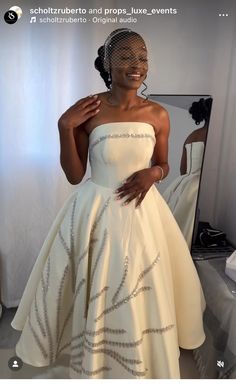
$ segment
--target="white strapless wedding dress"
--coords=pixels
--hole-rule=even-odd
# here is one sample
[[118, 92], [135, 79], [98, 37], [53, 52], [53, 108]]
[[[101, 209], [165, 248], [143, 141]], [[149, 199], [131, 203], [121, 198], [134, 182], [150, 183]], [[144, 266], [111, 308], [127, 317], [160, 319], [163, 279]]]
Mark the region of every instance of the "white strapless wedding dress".
[[198, 193], [204, 149], [205, 144], [202, 141], [185, 144], [187, 155], [187, 167], [186, 174], [180, 175], [169, 185], [162, 195], [172, 212], [190, 249], [191, 247], [194, 225]]
[[52, 365], [63, 354], [69, 355], [68, 377], [76, 379], [103, 379], [180, 378], [179, 363], [180, 347], [187, 349], [198, 348], [205, 340], [202, 317], [206, 304], [199, 279], [186, 242], [168, 206], [154, 185], [149, 190], [139, 208], [135, 208], [135, 199], [125, 206], [120, 205], [127, 197], [117, 201], [113, 192], [129, 176], [140, 169], [149, 168], [155, 142], [155, 134], [151, 124], [139, 122], [115, 122], [100, 125], [93, 130], [89, 139], [89, 159], [91, 166], [91, 177], [76, 187], [59, 212], [46, 238], [32, 271], [16, 314], [11, 324], [16, 330], [23, 330], [16, 347], [16, 354], [26, 363], [37, 367]]

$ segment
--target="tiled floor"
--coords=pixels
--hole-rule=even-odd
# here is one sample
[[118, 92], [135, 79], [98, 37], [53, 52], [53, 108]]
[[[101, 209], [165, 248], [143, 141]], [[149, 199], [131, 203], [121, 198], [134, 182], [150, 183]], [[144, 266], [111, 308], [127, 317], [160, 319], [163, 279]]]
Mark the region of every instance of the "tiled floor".
[[[14, 309], [7, 310], [3, 307], [3, 315], [0, 321], [0, 379], [29, 379], [37, 376], [42, 375], [42, 378], [68, 378], [66, 375], [66, 370], [67, 362], [65, 358], [61, 358], [53, 367], [50, 367], [50, 374], [47, 375], [48, 367], [39, 368], [30, 366], [26, 364], [23, 365], [22, 369], [16, 372], [9, 369], [8, 364], [8, 360], [15, 355], [14, 347], [20, 334], [21, 333], [16, 331], [9, 325], [14, 315], [15, 311]], [[181, 349], [180, 364], [181, 379], [196, 379], [200, 377], [197, 370], [193, 359], [191, 350], [185, 350]]]

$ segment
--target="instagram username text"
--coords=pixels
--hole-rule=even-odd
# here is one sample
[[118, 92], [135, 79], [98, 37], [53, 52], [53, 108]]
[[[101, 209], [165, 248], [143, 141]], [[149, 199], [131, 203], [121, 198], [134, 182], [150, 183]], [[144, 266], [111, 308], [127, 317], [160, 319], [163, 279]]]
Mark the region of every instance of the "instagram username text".
[[152, 15], [173, 14], [177, 14], [178, 10], [175, 8], [153, 8], [148, 10], [147, 8], [138, 8], [132, 7], [129, 9], [123, 8], [125, 9], [115, 8], [102, 8], [104, 7], [87, 9], [85, 8], [50, 8], [52, 7], [44, 8], [39, 7], [30, 9], [30, 14], [33, 15], [51, 14], [52, 15], [64, 15], [66, 14], [71, 15], [75, 14], [76, 15], [88, 15], [101, 14], [105, 16], [110, 15], [118, 16], [123, 15]]

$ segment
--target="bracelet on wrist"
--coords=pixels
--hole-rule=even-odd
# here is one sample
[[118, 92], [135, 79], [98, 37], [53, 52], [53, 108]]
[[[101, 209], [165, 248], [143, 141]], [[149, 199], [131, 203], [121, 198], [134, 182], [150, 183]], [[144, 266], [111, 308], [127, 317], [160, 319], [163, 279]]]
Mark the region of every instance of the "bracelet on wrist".
[[164, 175], [164, 171], [162, 167], [157, 165], [156, 167], [158, 167], [161, 171], [161, 178], [158, 180], [157, 181], [158, 184], [162, 182]]

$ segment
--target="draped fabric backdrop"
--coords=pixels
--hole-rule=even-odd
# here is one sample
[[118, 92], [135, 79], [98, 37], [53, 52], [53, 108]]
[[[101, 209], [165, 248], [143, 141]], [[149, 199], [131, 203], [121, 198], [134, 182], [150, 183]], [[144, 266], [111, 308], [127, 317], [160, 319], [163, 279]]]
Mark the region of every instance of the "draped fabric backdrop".
[[[1, 301], [8, 307], [17, 306], [42, 244], [57, 213], [67, 197], [77, 187], [69, 184], [60, 165], [60, 146], [57, 122], [61, 114], [79, 99], [93, 93], [106, 90], [105, 85], [94, 65], [98, 47], [104, 43], [105, 39], [112, 30], [122, 26], [102, 26], [79, 24], [49, 24], [29, 23], [29, 17], [25, 10], [35, 7], [39, 7], [39, 2], [22, 2], [21, 6], [23, 11], [23, 17], [14, 25], [1, 25], [1, 34], [4, 33], [5, 41], [1, 49], [2, 61], [4, 70], [1, 74], [1, 87], [4, 91], [1, 95], [1, 186], [0, 209], [2, 222], [1, 231]], [[40, 8], [57, 7], [65, 8], [65, 1], [54, 1], [50, 3], [41, 0]], [[102, 5], [90, 0], [89, 4], [84, 2], [84, 7], [98, 8]], [[78, 2], [70, 0], [69, 8], [79, 8]], [[84, 178], [84, 180], [90, 176], [90, 166]], [[102, 2], [104, 8], [107, 2]], [[5, 10], [9, 9], [7, 4]]]
[[[224, 39], [224, 55], [217, 56], [222, 21], [215, 18], [212, 8], [218, 0], [213, 5], [201, 0], [197, 4], [192, 0], [167, 1], [150, 0], [145, 6], [141, 0], [136, 2], [102, 0], [94, 1], [79, 1], [72, 0], [66, 3], [62, 0], [40, 1], [22, 0], [19, 5], [24, 12], [17, 24], [9, 25], [1, 21], [0, 26], [1, 51], [0, 60], [0, 83], [1, 87], [0, 102], [0, 234], [1, 302], [8, 307], [17, 306], [19, 302], [30, 273], [49, 229], [57, 213], [69, 195], [76, 187], [69, 184], [60, 166], [59, 154], [60, 150], [57, 122], [61, 114], [79, 99], [92, 93], [104, 91], [106, 87], [93, 65], [98, 48], [112, 30], [122, 27], [129, 27], [140, 33], [144, 38], [149, 49], [150, 65], [147, 81], [148, 87], [147, 93], [212, 94], [212, 89], [218, 89], [220, 97], [213, 94], [216, 110], [220, 113], [226, 91], [220, 82], [218, 87], [213, 82], [213, 75], [222, 82], [227, 77], [230, 59], [231, 37], [231, 27], [225, 30]], [[60, 24], [30, 23], [29, 8], [39, 7], [44, 8], [50, 7], [125, 8], [133, 6], [137, 8], [178, 7], [180, 13], [176, 15], [136, 16], [139, 22], [131, 24], [94, 23]], [[216, 121], [215, 132], [209, 137], [208, 144], [213, 137], [213, 156], [207, 154], [210, 161], [214, 156], [214, 167], [210, 162], [209, 169], [214, 168], [211, 177], [213, 182], [216, 174], [218, 145], [217, 139], [222, 128]], [[9, 9], [9, 1], [1, 1], [1, 16]], [[211, 202], [207, 203], [210, 210], [214, 203], [214, 195], [211, 193]], [[89, 169], [84, 179], [90, 176]]]

